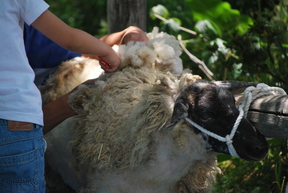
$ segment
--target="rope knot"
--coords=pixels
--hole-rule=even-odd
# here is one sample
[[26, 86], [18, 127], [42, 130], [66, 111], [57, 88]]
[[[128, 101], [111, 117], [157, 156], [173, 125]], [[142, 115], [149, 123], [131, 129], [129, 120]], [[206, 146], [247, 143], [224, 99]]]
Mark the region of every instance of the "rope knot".
[[225, 140], [226, 138], [226, 143], [228, 146], [232, 144], [233, 142], [233, 141], [230, 136], [231, 135], [226, 135]]

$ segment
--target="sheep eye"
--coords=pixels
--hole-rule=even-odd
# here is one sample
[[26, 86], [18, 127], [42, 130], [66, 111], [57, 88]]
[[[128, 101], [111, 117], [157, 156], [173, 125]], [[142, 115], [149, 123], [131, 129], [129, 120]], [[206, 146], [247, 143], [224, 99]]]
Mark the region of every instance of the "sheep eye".
[[207, 116], [203, 116], [199, 118], [201, 121], [202, 122], [206, 123], [204, 122], [208, 122], [212, 119], [211, 118]]

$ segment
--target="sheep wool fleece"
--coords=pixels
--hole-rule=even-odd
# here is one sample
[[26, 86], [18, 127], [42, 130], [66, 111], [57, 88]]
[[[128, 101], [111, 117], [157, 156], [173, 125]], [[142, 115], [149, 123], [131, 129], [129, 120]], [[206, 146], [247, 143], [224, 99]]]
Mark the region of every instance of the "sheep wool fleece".
[[[183, 70], [182, 62], [180, 58], [181, 50], [178, 42], [174, 37], [154, 29], [148, 36], [149, 41], [147, 46], [142, 42], [129, 42], [128, 44], [114, 47], [121, 57], [121, 64], [117, 72], [105, 74], [96, 79], [93, 85], [82, 85], [70, 95], [69, 101], [78, 115], [72, 118], [73, 126], [68, 134], [73, 135], [70, 141], [72, 157], [75, 168], [89, 167], [89, 172], [95, 173], [95, 177], [89, 176], [88, 188], [82, 190], [81, 193], [96, 192], [108, 192], [104, 190], [99, 190], [99, 186], [110, 187], [111, 181], [118, 183], [114, 178], [109, 176], [115, 173], [120, 174], [126, 171], [131, 171], [133, 177], [126, 177], [136, 179], [147, 179], [145, 173], [137, 171], [154, 164], [152, 160], [162, 160], [164, 151], [158, 154], [155, 149], [159, 147], [167, 148], [167, 143], [172, 144], [174, 153], [178, 155], [179, 151], [191, 157], [196, 157], [183, 171], [184, 178], [168, 173], [174, 171], [159, 168], [150, 170], [151, 174], [158, 176], [157, 181], [169, 181], [173, 186], [168, 192], [181, 192], [188, 187], [190, 192], [208, 192], [217, 168], [215, 164], [215, 154], [206, 152], [202, 145], [203, 139], [193, 131], [182, 121], [169, 133], [165, 128], [170, 122], [175, 101], [183, 88], [188, 84], [200, 79], [200, 76], [191, 74], [189, 70]], [[63, 71], [51, 78], [60, 79], [61, 87], [66, 87], [64, 80], [75, 75], [68, 76], [60, 75]], [[49, 159], [53, 159], [54, 149], [49, 150], [49, 142], [53, 140], [53, 130], [51, 136], [47, 136]], [[152, 191], [167, 192], [167, 184], [163, 185]], [[53, 93], [47, 95], [52, 97], [54, 92], [63, 89], [48, 88], [47, 92]], [[99, 170], [108, 175], [107, 177], [96, 176]], [[94, 183], [92, 179], [99, 179], [98, 185]], [[193, 149], [192, 154], [186, 149]], [[165, 141], [158, 141], [159, 137]], [[162, 172], [169, 172], [164, 176]], [[60, 147], [52, 144], [51, 147]], [[80, 107], [78, 101], [82, 101]], [[70, 183], [71, 187], [76, 183]], [[67, 83], [67, 87], [72, 86]], [[147, 187], [143, 187], [144, 192]], [[171, 164], [175, 166], [179, 164]]]
[[[154, 30], [151, 34], [147, 34], [150, 40], [147, 46], [143, 46], [143, 42], [132, 42], [115, 49], [120, 53], [121, 59], [120, 71], [113, 74], [107, 74], [99, 78], [94, 87], [88, 87], [82, 86], [72, 99], [75, 103], [74, 107], [79, 115], [79, 120], [75, 126], [77, 139], [74, 147], [78, 150], [80, 161], [84, 157], [90, 157], [92, 160], [92, 165], [98, 168], [113, 168], [124, 169], [130, 166], [134, 166], [148, 157], [148, 145], [151, 139], [151, 134], [156, 131], [162, 129], [170, 120], [172, 114], [174, 102], [179, 92], [184, 86], [201, 78], [199, 75], [193, 75], [188, 72], [183, 72], [182, 62], [180, 58], [181, 52], [178, 42], [174, 37], [162, 32], [158, 33]], [[84, 109], [79, 109], [76, 102], [80, 100], [83, 102]], [[93, 133], [88, 133], [79, 128], [88, 128]], [[133, 149], [132, 155], [127, 154], [127, 149]], [[92, 158], [98, 157], [97, 161]]]

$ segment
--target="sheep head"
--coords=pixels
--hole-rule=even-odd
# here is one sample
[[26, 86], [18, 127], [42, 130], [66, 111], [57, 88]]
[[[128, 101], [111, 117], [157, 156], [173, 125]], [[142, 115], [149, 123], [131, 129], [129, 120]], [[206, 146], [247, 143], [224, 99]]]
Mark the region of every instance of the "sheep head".
[[[175, 104], [171, 122], [170, 128], [177, 124], [182, 119], [190, 120], [206, 130], [207, 131], [223, 138], [230, 134], [236, 120], [239, 114], [239, 111], [235, 105], [235, 101], [234, 97], [230, 91], [236, 90], [246, 85], [248, 83], [235, 82], [234, 80], [233, 84], [224, 83], [216, 83], [200, 81], [197, 81], [184, 88], [178, 97]], [[242, 119], [235, 133], [230, 142], [232, 142], [232, 146], [240, 158], [250, 161], [260, 161], [267, 155], [268, 149], [268, 144], [264, 136], [260, 134], [250, 122], [245, 118]], [[206, 149], [209, 151], [214, 151], [220, 153], [231, 154], [229, 147], [226, 143], [204, 132], [199, 131], [194, 125], [195, 133], [202, 133], [203, 137], [206, 141]]]

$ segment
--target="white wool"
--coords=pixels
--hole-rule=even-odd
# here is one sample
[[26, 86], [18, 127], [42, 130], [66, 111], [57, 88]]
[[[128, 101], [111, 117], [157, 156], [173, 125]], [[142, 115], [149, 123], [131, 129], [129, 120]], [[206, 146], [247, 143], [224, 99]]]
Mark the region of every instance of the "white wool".
[[175, 37], [164, 32], [162, 32], [158, 33], [159, 29], [156, 27], [155, 27], [152, 32], [147, 34], [147, 35], [149, 39], [149, 43], [147, 44], [152, 44], [156, 41], [164, 41], [165, 44], [167, 44], [172, 47], [175, 51], [176, 56], [180, 56], [182, 54], [182, 50], [180, 46], [179, 47], [179, 42]]
[[[80, 57], [76, 57], [72, 59], [63, 63], [62, 66], [65, 65], [71, 65], [78, 69], [84, 69], [78, 72], [78, 74], [73, 78], [78, 78], [81, 80], [85, 80], [98, 78], [100, 75], [104, 73], [104, 71], [99, 64], [98, 60], [91, 59], [89, 58]], [[85, 64], [85, 68], [83, 68], [82, 64]], [[73, 81], [72, 77], [69, 81]]]
[[162, 71], [169, 71], [174, 74], [181, 74], [183, 70], [182, 60], [181, 60], [180, 56], [182, 53], [178, 40], [176, 40], [174, 36], [169, 35], [163, 32], [158, 33], [158, 28], [154, 28], [153, 32], [146, 35], [149, 37], [149, 41], [147, 45], [143, 42], [130, 42], [126, 45], [114, 46], [113, 49], [119, 53], [121, 57], [121, 68], [132, 66], [137, 68], [145, 65], [150, 68], [156, 68]]
[[175, 74], [181, 74], [183, 70], [182, 61], [179, 56], [180, 56], [179, 50], [178, 49], [173, 47], [164, 40], [163, 39], [159, 39], [158, 41], [155, 40], [148, 43], [154, 48], [154, 49], [157, 55], [156, 61], [158, 65], [162, 67], [165, 66], [169, 67], [171, 72]]
[[182, 50], [179, 45], [179, 41], [174, 38], [155, 38], [157, 39], [153, 39], [148, 42], [148, 45], [152, 45], [156, 42], [162, 42], [162, 44], [164, 44], [168, 45], [168, 46], [173, 48], [174, 52], [173, 56], [176, 55], [174, 56], [178, 57], [182, 54]]
[[122, 66], [126, 66], [133, 65], [133, 67], [138, 67], [146, 65], [152, 65], [156, 59], [156, 54], [154, 50], [149, 47], [145, 46], [145, 43], [143, 42], [130, 42], [126, 45], [123, 45], [119, 46], [118, 53], [120, 53]]
[[175, 37], [164, 32], [159, 32], [159, 28], [158, 27], [154, 27], [151, 33], [148, 33], [147, 35], [150, 41], [151, 40], [157, 38], [168, 38], [166, 39], [170, 38], [172, 39], [174, 38], [175, 40]]

